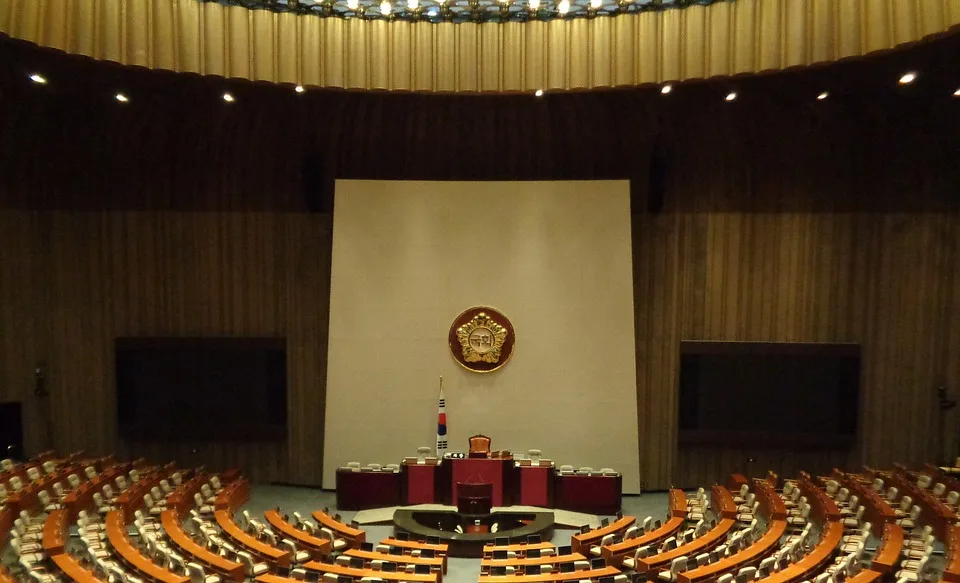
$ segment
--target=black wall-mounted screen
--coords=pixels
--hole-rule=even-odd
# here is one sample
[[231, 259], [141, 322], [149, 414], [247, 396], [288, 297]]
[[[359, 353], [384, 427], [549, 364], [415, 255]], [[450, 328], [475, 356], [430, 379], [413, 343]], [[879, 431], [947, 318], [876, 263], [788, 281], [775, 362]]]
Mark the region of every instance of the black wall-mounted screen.
[[192, 440], [252, 439], [257, 440], [286, 439], [287, 413], [286, 344], [283, 338], [119, 338], [116, 342], [116, 389], [119, 436], [130, 439]]
[[860, 347], [854, 344], [723, 342], [682, 342], [681, 347], [679, 406], [679, 439], [681, 444], [688, 443], [723, 445], [840, 447], [852, 444], [856, 439], [859, 409]]

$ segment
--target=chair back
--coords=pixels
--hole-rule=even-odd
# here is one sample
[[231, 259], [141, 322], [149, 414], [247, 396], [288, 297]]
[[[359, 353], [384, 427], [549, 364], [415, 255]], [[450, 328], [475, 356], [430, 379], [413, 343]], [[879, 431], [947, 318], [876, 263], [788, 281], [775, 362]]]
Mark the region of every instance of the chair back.
[[481, 434], [477, 434], [469, 438], [469, 455], [472, 457], [488, 457], [490, 453], [491, 439], [488, 437]]

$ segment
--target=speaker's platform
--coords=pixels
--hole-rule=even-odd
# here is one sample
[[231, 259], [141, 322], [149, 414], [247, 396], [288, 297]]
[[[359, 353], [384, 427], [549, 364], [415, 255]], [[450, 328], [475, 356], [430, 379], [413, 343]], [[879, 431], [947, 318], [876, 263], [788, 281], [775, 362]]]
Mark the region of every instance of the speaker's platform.
[[526, 511], [496, 510], [488, 514], [463, 514], [453, 510], [398, 509], [394, 512], [393, 521], [397, 531], [409, 532], [419, 538], [436, 537], [442, 543], [448, 545], [448, 556], [459, 557], [482, 557], [484, 546], [494, 544], [495, 540], [505, 538], [513, 542], [526, 542], [528, 535], [540, 535], [543, 540], [551, 540], [554, 523], [554, 513], [547, 511]]

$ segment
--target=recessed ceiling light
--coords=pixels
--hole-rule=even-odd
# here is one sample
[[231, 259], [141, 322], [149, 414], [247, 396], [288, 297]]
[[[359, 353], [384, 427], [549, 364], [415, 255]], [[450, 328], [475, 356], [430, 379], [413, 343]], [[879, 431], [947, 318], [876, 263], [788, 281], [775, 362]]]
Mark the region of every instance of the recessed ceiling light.
[[539, 89], [535, 91], [535, 96], [538, 97], [542, 97], [544, 93], [545, 92], [541, 89]]
[[407, 0], [407, 5], [408, 9], [414, 11], [418, 9], [419, 7], [419, 0]]
[[427, 11], [428, 16], [433, 17], [437, 16], [438, 12], [436, 8], [432, 8]]
[[672, 85], [670, 84], [666, 84], [662, 86], [661, 90], [661, 94], [669, 94], [672, 90]]
[[560, 0], [557, 6], [558, 12], [560, 15], [564, 15], [568, 13], [570, 8], [570, 4], [569, 0]]
[[592, 9], [597, 10], [601, 8], [602, 4], [602, 0], [590, 0], [590, 5]]
[[358, 9], [359, 5], [359, 0], [347, 0], [347, 5], [348, 9], [355, 11]]
[[40, 75], [41, 74], [34, 73], [29, 76], [30, 79], [34, 82], [40, 84], [46, 84], [47, 82], [46, 78]]
[[529, 9], [533, 11], [537, 11], [539, 9], [540, 5], [540, 0], [529, 0]]
[[725, 97], [725, 101], [731, 102], [737, 98], [737, 93], [735, 92], [729, 92]]
[[829, 95], [829, 93], [825, 91], [823, 92], [821, 92], [817, 97], [818, 100], [826, 100]]
[[953, 94], [953, 96], [958, 97], [960, 97], [960, 88], [958, 88]]
[[899, 82], [901, 84], [909, 84], [916, 80], [917, 75], [915, 72], [908, 72], [900, 77]]
[[125, 94], [121, 93], [116, 93], [115, 98], [118, 102], [125, 103], [129, 102], [129, 99]]
[[380, 10], [382, 15], [386, 16], [390, 15], [391, 11], [392, 11], [392, 7], [391, 3], [387, 0], [383, 0], [380, 5]]
[[295, 92], [299, 93], [303, 93], [305, 90], [303, 86], [301, 85], [296, 85], [295, 89]]
[[228, 102], [234, 102], [235, 100], [234, 96], [230, 93], [224, 93], [222, 97], [224, 101]]

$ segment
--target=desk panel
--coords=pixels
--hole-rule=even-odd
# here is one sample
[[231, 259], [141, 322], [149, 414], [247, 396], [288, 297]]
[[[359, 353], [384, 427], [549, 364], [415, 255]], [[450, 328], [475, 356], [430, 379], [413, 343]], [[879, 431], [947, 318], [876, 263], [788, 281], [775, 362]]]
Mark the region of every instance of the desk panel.
[[392, 471], [354, 471], [338, 469], [336, 473], [336, 507], [342, 510], [357, 510], [397, 506], [401, 506], [401, 473]]
[[189, 583], [189, 577], [178, 575], [158, 566], [141, 554], [139, 550], [130, 543], [126, 530], [126, 524], [122, 511], [115, 510], [108, 513], [105, 520], [107, 537], [111, 545], [123, 561], [130, 567], [148, 578], [165, 583]]
[[576, 581], [588, 579], [596, 579], [607, 576], [615, 576], [621, 572], [613, 567], [608, 566], [601, 569], [580, 570], [566, 573], [555, 573], [532, 575], [511, 575], [501, 576], [481, 575], [478, 579], [478, 583], [545, 583], [563, 581]]
[[513, 474], [516, 470], [511, 459], [489, 458], [466, 458], [462, 459], [452, 459], [443, 461], [451, 464], [451, 480], [452, 504], [456, 506], [458, 498], [457, 484], [461, 482], [468, 483], [475, 482], [490, 483], [494, 485], [491, 500], [493, 506], [499, 507], [512, 505], [513, 501]]
[[[377, 560], [396, 563], [399, 565], [426, 565], [430, 567], [432, 571], [436, 571], [442, 574], [446, 572], [446, 557], [425, 558], [415, 557], [408, 555], [393, 555], [356, 549], [350, 549], [342, 553], [346, 556], [362, 559], [368, 565], [373, 561]], [[437, 576], [438, 583], [441, 581], [441, 577]]]
[[722, 519], [717, 525], [698, 538], [686, 544], [678, 546], [674, 549], [649, 557], [641, 559], [637, 562], [636, 571], [641, 573], [667, 568], [673, 559], [682, 556], [694, 557], [699, 553], [707, 552], [724, 541], [727, 535], [737, 522], [732, 519]]
[[44, 523], [42, 534], [42, 546], [45, 553], [49, 556], [64, 553], [65, 541], [69, 533], [68, 511], [64, 509], [58, 509], [49, 513]]
[[610, 534], [621, 534], [628, 528], [636, 523], [636, 518], [632, 516], [625, 516], [603, 527], [591, 530], [585, 533], [580, 533], [576, 534], [571, 537], [571, 547], [574, 552], [588, 552], [591, 547], [599, 545], [603, 538]]
[[773, 573], [768, 577], [764, 579], [764, 583], [789, 583], [810, 578], [822, 569], [823, 565], [829, 561], [837, 547], [840, 543], [843, 535], [843, 528], [842, 523], [835, 521], [827, 523], [825, 530], [818, 544], [806, 555], [800, 560], [789, 565], [785, 569]]
[[574, 474], [570, 475], [562, 475], [558, 473], [555, 476], [555, 503], [557, 508], [574, 511], [605, 515], [614, 515], [620, 510], [622, 495], [622, 476], [599, 476]]
[[67, 554], [60, 553], [52, 556], [52, 560], [57, 567], [67, 578], [75, 583], [106, 583], [106, 581], [98, 579], [92, 572], [85, 569], [72, 557]]
[[678, 583], [690, 583], [717, 578], [723, 574], [736, 571], [744, 567], [757, 565], [779, 547], [779, 541], [786, 531], [787, 524], [785, 520], [775, 520], [769, 524], [767, 530], [762, 537], [745, 549], [714, 563], [678, 573], [677, 578]]
[[320, 526], [329, 528], [340, 538], [347, 540], [348, 544], [351, 548], [358, 548], [361, 543], [365, 542], [365, 532], [338, 521], [322, 511], [315, 511], [311, 514]]
[[896, 571], [899, 567], [899, 559], [904, 540], [904, 532], [901, 526], [891, 523], [883, 524], [883, 534], [874, 556], [871, 562], [871, 569], [884, 574]]
[[555, 469], [552, 464], [540, 466], [519, 466], [519, 487], [518, 504], [521, 505], [554, 508]]
[[[416, 574], [400, 572], [393, 573], [380, 571], [369, 569], [357, 569], [340, 565], [312, 561], [301, 566], [305, 569], [322, 573], [330, 573], [354, 577], [357, 582], [364, 577], [377, 577], [389, 581], [402, 581], [410, 583], [437, 583], [439, 575], [438, 573], [424, 574]], [[271, 583], [267, 581], [261, 581], [259, 577], [256, 579], [262, 583]]]
[[626, 540], [616, 544], [601, 547], [601, 555], [609, 562], [621, 567], [624, 559], [633, 555], [638, 548], [648, 545], [657, 545], [668, 537], [673, 536], [678, 532], [685, 522], [685, 518], [679, 517], [672, 517], [659, 528], [632, 539]]
[[409, 505], [436, 503], [442, 502], [438, 485], [440, 477], [439, 467], [436, 462], [419, 464], [404, 461], [401, 465], [402, 497], [402, 504]]
[[446, 556], [448, 548], [448, 545], [444, 544], [432, 544], [423, 542], [411, 541], [403, 541], [392, 538], [388, 538], [381, 541], [380, 544], [402, 548], [406, 551], [419, 550], [431, 550], [439, 556]]

